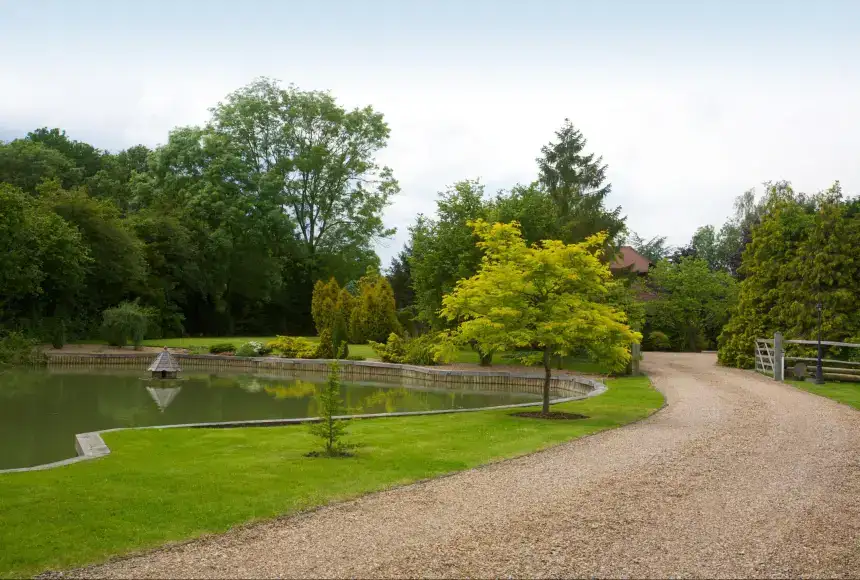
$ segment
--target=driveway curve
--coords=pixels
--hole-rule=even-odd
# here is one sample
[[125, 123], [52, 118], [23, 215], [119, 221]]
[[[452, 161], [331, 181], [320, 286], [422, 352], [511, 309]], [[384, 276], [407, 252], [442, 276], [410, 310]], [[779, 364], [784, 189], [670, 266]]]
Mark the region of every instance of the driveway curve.
[[669, 405], [645, 421], [557, 446], [547, 451], [447, 477], [370, 495], [354, 501], [70, 573], [84, 577], [518, 577], [860, 577], [860, 412], [747, 372], [717, 367], [713, 355], [648, 354], [643, 366]]

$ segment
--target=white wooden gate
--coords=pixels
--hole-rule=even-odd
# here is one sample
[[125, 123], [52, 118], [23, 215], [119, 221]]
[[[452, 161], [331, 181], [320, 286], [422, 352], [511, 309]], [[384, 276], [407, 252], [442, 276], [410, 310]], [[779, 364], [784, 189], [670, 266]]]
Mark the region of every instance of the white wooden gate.
[[756, 338], [755, 343], [755, 371], [763, 373], [772, 376], [774, 375], [774, 364], [775, 356], [773, 339], [768, 339]]

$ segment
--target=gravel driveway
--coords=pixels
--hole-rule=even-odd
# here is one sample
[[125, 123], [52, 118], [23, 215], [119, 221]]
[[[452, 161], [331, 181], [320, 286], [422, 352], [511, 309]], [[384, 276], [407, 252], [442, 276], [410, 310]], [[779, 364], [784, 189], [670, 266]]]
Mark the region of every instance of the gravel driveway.
[[860, 577], [860, 412], [746, 372], [717, 368], [713, 355], [647, 354], [644, 367], [668, 401], [668, 407], [645, 421], [566, 444], [541, 453], [448, 477], [372, 495], [348, 503], [72, 573], [89, 577], [496, 577], [622, 576], [645, 577]]

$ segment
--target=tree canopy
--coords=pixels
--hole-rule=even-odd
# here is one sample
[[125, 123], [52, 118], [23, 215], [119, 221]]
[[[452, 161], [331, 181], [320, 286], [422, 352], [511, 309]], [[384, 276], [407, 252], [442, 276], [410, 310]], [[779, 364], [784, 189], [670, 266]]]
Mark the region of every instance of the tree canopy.
[[141, 145], [112, 153], [70, 138], [60, 129], [42, 128], [0, 146], [0, 181], [11, 204], [5, 206], [1, 237], [23, 241], [46, 238], [39, 224], [52, 224], [57, 244], [63, 235], [67, 249], [62, 259], [41, 259], [33, 242], [18, 251], [29, 257], [8, 264], [8, 284], [0, 324], [38, 334], [43, 321], [65, 315], [71, 333], [79, 337], [96, 336], [102, 311], [134, 298], [158, 312], [152, 334], [308, 333], [313, 327], [310, 304], [314, 281], [334, 276], [342, 283], [358, 280], [369, 267], [378, 268], [380, 262], [373, 249], [376, 240], [393, 232], [382, 223], [382, 212], [399, 187], [390, 170], [376, 163], [376, 156], [387, 143], [389, 131], [382, 114], [369, 107], [345, 109], [329, 93], [307, 92], [264, 78], [234, 92], [213, 108], [206, 125], [174, 128], [163, 145], [153, 150]]
[[606, 298], [613, 284], [610, 270], [600, 256], [606, 240], [606, 234], [596, 234], [577, 244], [567, 244], [558, 240], [546, 240], [528, 247], [517, 224], [488, 223], [482, 220], [468, 222], [479, 240], [478, 245], [483, 253], [478, 273], [459, 281], [454, 290], [443, 298], [442, 316], [458, 324], [453, 336], [458, 343], [477, 342], [484, 352], [504, 350], [524, 351], [520, 359], [529, 365], [541, 361], [545, 370], [543, 410], [548, 413], [552, 355], [585, 352], [620, 371], [630, 359], [629, 346], [642, 337], [628, 327], [625, 314], [607, 302]]
[[843, 341], [860, 337], [860, 311], [856, 308], [860, 300], [860, 263], [856, 258], [856, 250], [860, 241], [860, 204], [855, 200], [845, 200], [837, 182], [833, 187], [815, 196], [796, 193], [789, 187], [772, 186], [762, 206], [761, 221], [751, 229], [751, 240], [743, 253], [738, 303], [720, 338], [719, 358], [725, 365], [753, 367], [754, 339], [771, 337], [778, 330], [788, 338], [815, 339], [817, 323], [816, 303], [822, 303], [822, 333], [825, 340]]
[[674, 351], [699, 351], [705, 348], [713, 348], [735, 302], [737, 293], [737, 283], [727, 272], [711, 269], [704, 259], [692, 257], [686, 257], [674, 263], [667, 260], [659, 261], [649, 275], [649, 286], [655, 298], [647, 303], [649, 331], [665, 332]]

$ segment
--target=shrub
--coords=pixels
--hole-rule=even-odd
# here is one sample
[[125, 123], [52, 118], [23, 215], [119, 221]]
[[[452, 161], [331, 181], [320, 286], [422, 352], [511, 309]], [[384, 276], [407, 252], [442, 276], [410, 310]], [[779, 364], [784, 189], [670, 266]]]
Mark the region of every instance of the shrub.
[[319, 336], [319, 341], [316, 353], [316, 358], [331, 359], [336, 358], [335, 354], [336, 352], [333, 343], [331, 330], [325, 327]]
[[383, 362], [400, 363], [405, 363], [406, 351], [405, 340], [395, 333], [391, 332], [386, 343], [382, 343], [373, 341], [369, 341], [370, 346]]
[[329, 282], [317, 281], [314, 287], [312, 302], [312, 314], [317, 331], [320, 337], [320, 347], [319, 358], [345, 358], [348, 354], [348, 324], [356, 299], [347, 291], [339, 286], [335, 279], [331, 278]]
[[103, 313], [102, 334], [109, 345], [123, 347], [130, 341], [138, 348], [145, 337], [151, 315], [151, 309], [142, 307], [136, 302], [124, 302], [116, 307], [106, 309]]
[[0, 366], [34, 365], [46, 363], [45, 356], [41, 349], [37, 340], [28, 338], [23, 334], [19, 332], [12, 331], [4, 334], [0, 333]]
[[383, 362], [406, 364], [426, 365], [443, 364], [450, 361], [453, 351], [453, 346], [444, 333], [430, 333], [414, 338], [404, 338], [391, 332], [386, 343], [370, 342], [371, 346]]
[[62, 349], [66, 343], [66, 322], [63, 318], [53, 318], [45, 319], [42, 324], [43, 328], [42, 334], [55, 349]]
[[381, 341], [386, 339], [390, 333], [400, 332], [400, 325], [397, 318], [394, 295], [390, 282], [376, 272], [369, 269], [366, 275], [359, 280], [359, 294], [350, 315], [349, 328], [351, 342], [360, 344], [370, 341]]
[[307, 359], [320, 358], [319, 353], [320, 346], [300, 337], [277, 336], [275, 340], [269, 342], [266, 346], [269, 351], [286, 358], [302, 358]]
[[235, 355], [241, 357], [253, 357], [262, 356], [264, 353], [264, 346], [262, 343], [255, 341], [250, 341], [243, 344], [235, 351]]
[[657, 351], [667, 351], [671, 349], [671, 342], [668, 336], [663, 331], [653, 331], [649, 333], [645, 346], [646, 346], [648, 350]]
[[226, 342], [224, 343], [219, 343], [213, 344], [209, 346], [208, 352], [212, 354], [217, 354], [231, 352], [235, 352], [237, 347], [232, 343]]

